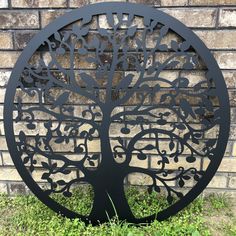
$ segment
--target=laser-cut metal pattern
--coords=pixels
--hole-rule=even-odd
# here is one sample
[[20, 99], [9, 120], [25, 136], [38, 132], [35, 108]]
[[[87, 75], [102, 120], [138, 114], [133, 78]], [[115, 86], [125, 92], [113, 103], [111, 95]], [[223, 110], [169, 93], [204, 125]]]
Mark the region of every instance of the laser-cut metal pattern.
[[[71, 218], [79, 217], [86, 222], [98, 223], [106, 221], [117, 213], [119, 219], [135, 223], [150, 222], [155, 219], [163, 220], [181, 210], [198, 196], [213, 177], [223, 157], [229, 134], [229, 104], [227, 90], [219, 67], [208, 49], [192, 31], [172, 17], [158, 10], [137, 4], [123, 3], [104, 3], [87, 6], [61, 16], [35, 36], [21, 54], [13, 71], [7, 88], [4, 109], [4, 121], [6, 138], [13, 161], [24, 181], [38, 198], [56, 212]], [[144, 218], [139, 219], [134, 216], [125, 196], [124, 189], [126, 182], [137, 182], [136, 173], [149, 178], [148, 192], [166, 193], [166, 197], [169, 207]], [[72, 187], [79, 183], [89, 183], [94, 191], [94, 199], [90, 215], [84, 216], [53, 200], [52, 194], [61, 194], [69, 199], [73, 194]], [[40, 181], [48, 187], [43, 189], [36, 181], [38, 174]], [[186, 188], [189, 182], [194, 183], [191, 189]], [[204, 170], [202, 163], [208, 163]], [[143, 162], [150, 163], [144, 168]]]

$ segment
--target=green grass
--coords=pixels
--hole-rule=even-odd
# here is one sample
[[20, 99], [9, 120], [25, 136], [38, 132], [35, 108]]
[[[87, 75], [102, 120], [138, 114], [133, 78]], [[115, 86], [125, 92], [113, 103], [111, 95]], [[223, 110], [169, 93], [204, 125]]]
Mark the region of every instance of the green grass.
[[[11, 198], [4, 196], [0, 196], [0, 234], [5, 236], [10, 235], [52, 235], [59, 236], [64, 235], [68, 236], [77, 235], [110, 235], [119, 236], [123, 235], [132, 236], [146, 236], [150, 235], [159, 236], [177, 236], [186, 235], [197, 236], [212, 235], [212, 229], [213, 225], [207, 221], [215, 214], [220, 214], [226, 210], [230, 212], [230, 204], [229, 199], [225, 196], [211, 196], [206, 199], [200, 198], [197, 199], [185, 209], [176, 215], [163, 222], [155, 221], [149, 225], [137, 226], [113, 219], [109, 222], [98, 226], [86, 225], [77, 219], [73, 220], [64, 218], [54, 213], [40, 202], [36, 197], [30, 195], [28, 196], [18, 196]], [[132, 206], [132, 210], [137, 217], [141, 217], [155, 212], [166, 207], [166, 200], [162, 197], [157, 198], [156, 195], [146, 195], [145, 192], [130, 188], [127, 193], [128, 203]], [[75, 196], [68, 201], [68, 198], [59, 197], [55, 197], [57, 201], [76, 211], [87, 215], [91, 208], [92, 195], [91, 190], [87, 193], [77, 190]], [[221, 226], [222, 234], [218, 235], [236, 236], [235, 217], [232, 212], [230, 218], [232, 221], [226, 223]], [[220, 222], [215, 222], [218, 226]]]

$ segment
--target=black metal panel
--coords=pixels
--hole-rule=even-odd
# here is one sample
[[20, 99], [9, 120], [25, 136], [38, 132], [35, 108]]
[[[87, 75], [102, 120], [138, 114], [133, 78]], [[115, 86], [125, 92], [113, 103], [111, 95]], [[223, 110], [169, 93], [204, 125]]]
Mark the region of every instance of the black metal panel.
[[[115, 213], [114, 207], [120, 219], [135, 223], [150, 222], [155, 219], [163, 220], [183, 209], [202, 192], [214, 175], [223, 157], [228, 138], [230, 122], [229, 115], [229, 101], [225, 83], [218, 65], [208, 49], [193, 32], [177, 20], [158, 10], [142, 5], [126, 3], [103, 3], [84, 7], [66, 14], [53, 22], [34, 37], [24, 50], [17, 62], [12, 74], [7, 88], [4, 109], [4, 121], [7, 143], [14, 163], [24, 181], [35, 195], [50, 208], [59, 213], [70, 218], [78, 217], [87, 222], [97, 223], [107, 221], [107, 213], [111, 218]], [[134, 217], [124, 193], [124, 182], [135, 173], [140, 173], [150, 178], [151, 182], [147, 187], [149, 192], [165, 192], [169, 207], [150, 216], [140, 219]], [[70, 197], [73, 185], [84, 182], [89, 183], [92, 187], [95, 195], [92, 210], [89, 216], [81, 215], [50, 198], [55, 193]], [[42, 172], [40, 176], [42, 182], [48, 185], [46, 190], [38, 185], [34, 175], [36, 167]], [[149, 169], [135, 163], [149, 160]], [[196, 183], [186, 194], [187, 182]], [[205, 170], [197, 163], [210, 163]], [[155, 166], [151, 163], [156, 157]], [[72, 156], [68, 157], [67, 148]]]

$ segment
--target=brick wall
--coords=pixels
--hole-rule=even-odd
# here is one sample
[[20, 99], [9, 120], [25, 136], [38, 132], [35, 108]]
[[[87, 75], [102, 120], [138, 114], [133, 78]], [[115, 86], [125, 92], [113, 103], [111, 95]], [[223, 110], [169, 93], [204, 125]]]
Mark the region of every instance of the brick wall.
[[[177, 18], [193, 30], [205, 43], [212, 52], [222, 70], [229, 91], [231, 108], [231, 125], [230, 136], [225, 156], [216, 175], [208, 186], [207, 191], [214, 192], [227, 192], [236, 195], [236, 50], [236, 0], [153, 0], [149, 1], [143, 0], [129, 0], [129, 2], [143, 3], [157, 8]], [[84, 5], [104, 1], [88, 0], [59, 0], [55, 1], [47, 0], [0, 0], [0, 56], [1, 60], [0, 67], [0, 165], [0, 192], [9, 194], [22, 193], [27, 191], [11, 160], [5, 140], [3, 128], [3, 106], [5, 90], [11, 71], [18, 57], [28, 42], [39, 30], [64, 13]], [[153, 163], [143, 163], [139, 164], [145, 167]], [[40, 179], [40, 174], [35, 174], [35, 180]], [[96, 150], [97, 143], [90, 146]], [[136, 177], [129, 181], [135, 183]], [[202, 168], [204, 168], [205, 162], [201, 162]]]

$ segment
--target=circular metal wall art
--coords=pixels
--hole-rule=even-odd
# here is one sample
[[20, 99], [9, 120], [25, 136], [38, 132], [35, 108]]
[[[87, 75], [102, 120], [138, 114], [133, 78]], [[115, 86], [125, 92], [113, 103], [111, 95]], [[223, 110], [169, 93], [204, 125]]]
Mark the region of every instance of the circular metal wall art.
[[[192, 31], [177, 20], [163, 12], [143, 5], [126, 3], [101, 3], [74, 10], [57, 19], [46, 27], [33, 38], [24, 50], [18, 60], [13, 71], [7, 88], [4, 109], [4, 121], [7, 144], [14, 163], [22, 178], [34, 194], [51, 209], [69, 218], [77, 218], [95, 224], [106, 221], [115, 215], [120, 219], [135, 223], [150, 222], [156, 219], [161, 221], [175, 214], [186, 206], [202, 192], [214, 175], [223, 157], [229, 134], [229, 102], [226, 86], [220, 70], [214, 58], [204, 44]], [[167, 205], [158, 212], [153, 212], [141, 218], [134, 213], [126, 192], [130, 188], [139, 188], [145, 196], [165, 197]], [[91, 192], [91, 211], [86, 213], [79, 212], [79, 207], [65, 204], [79, 194], [83, 194], [86, 188]]]

